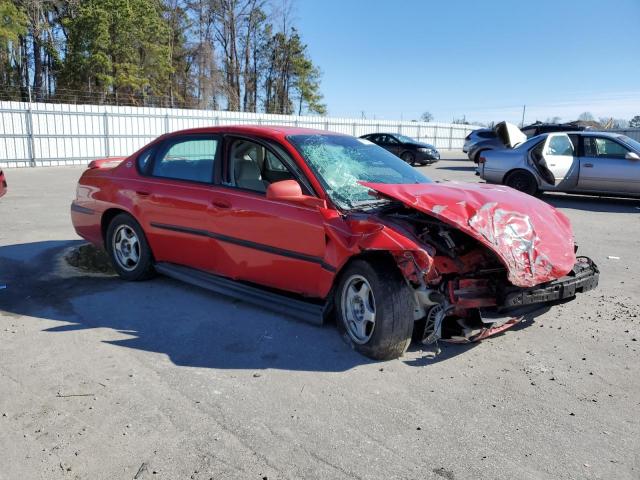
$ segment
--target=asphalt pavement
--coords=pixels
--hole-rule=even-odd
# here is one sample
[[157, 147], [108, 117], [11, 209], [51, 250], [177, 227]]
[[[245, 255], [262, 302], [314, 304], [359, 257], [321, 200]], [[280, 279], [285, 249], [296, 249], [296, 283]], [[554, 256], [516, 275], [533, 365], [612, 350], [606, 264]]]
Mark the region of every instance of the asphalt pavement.
[[[332, 326], [315, 327], [163, 277], [140, 283], [128, 283], [109, 276], [84, 274], [65, 264], [63, 253], [81, 243], [70, 224], [69, 207], [81, 169], [73, 168], [6, 169], [9, 191], [0, 201], [0, 288], [0, 339], [0, 479], [36, 478], [121, 479], [348, 479], [640, 479], [640, 378], [638, 374], [640, 327], [640, 201], [546, 194], [542, 198], [565, 212], [572, 221], [580, 253], [592, 257], [602, 270], [600, 287], [529, 322], [478, 344], [456, 346], [441, 344], [442, 353], [434, 358], [415, 344], [403, 358], [387, 362], [373, 362], [349, 349]], [[455, 151], [440, 162], [420, 169], [434, 179], [478, 182], [471, 163]]]

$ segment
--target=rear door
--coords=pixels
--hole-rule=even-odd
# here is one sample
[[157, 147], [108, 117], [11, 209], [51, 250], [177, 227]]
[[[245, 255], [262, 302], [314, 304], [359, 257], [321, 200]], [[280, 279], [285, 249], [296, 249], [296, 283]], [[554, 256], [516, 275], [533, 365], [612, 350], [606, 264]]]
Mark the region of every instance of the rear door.
[[135, 197], [135, 214], [142, 225], [152, 249], [156, 262], [170, 262], [216, 273], [217, 265], [216, 242], [206, 235], [206, 231], [212, 210], [214, 166], [220, 149], [221, 137], [209, 134], [199, 134], [170, 137], [152, 150], [144, 151], [137, 159], [138, 169], [141, 174], [130, 194]]
[[626, 154], [630, 151], [626, 146], [609, 137], [593, 135], [583, 135], [583, 153], [580, 159], [580, 172], [578, 186], [579, 190], [618, 193], [640, 194], [640, 161], [625, 158]]
[[576, 149], [568, 135], [561, 133], [556, 134], [549, 134], [544, 142], [539, 156], [534, 156], [534, 161], [542, 176], [550, 185], [554, 185], [557, 189], [561, 190], [569, 188], [576, 184], [579, 164]]
[[288, 179], [298, 180], [304, 192], [313, 195], [311, 188], [284, 149], [259, 139], [228, 136], [225, 141], [224, 155], [221, 184], [217, 186], [214, 203], [218, 206], [210, 220], [210, 229], [213, 237], [220, 242], [220, 266], [222, 274], [229, 277], [283, 290], [291, 291], [314, 297], [320, 295], [321, 289], [334, 274], [334, 268], [324, 262], [326, 241], [323, 218], [318, 208], [281, 201], [267, 200], [265, 191], [271, 183]]

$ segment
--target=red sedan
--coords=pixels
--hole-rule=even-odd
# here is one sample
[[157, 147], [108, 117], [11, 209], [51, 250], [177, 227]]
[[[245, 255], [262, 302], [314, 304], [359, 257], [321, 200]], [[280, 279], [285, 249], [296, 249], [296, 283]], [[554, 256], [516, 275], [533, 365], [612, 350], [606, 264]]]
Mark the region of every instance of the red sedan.
[[358, 351], [377, 360], [402, 356], [414, 334], [428, 344], [440, 339], [458, 342], [476, 341], [503, 330], [551, 305], [597, 286], [598, 269], [588, 257], [576, 257], [570, 223], [564, 215], [542, 201], [503, 186], [456, 183], [434, 183], [394, 155], [364, 139], [322, 131], [286, 127], [232, 126], [180, 131], [160, 137], [129, 157], [93, 161], [80, 179], [71, 214], [76, 232], [90, 242], [106, 248], [119, 275], [126, 280], [144, 280], [157, 272], [298, 317], [321, 322], [331, 315]]

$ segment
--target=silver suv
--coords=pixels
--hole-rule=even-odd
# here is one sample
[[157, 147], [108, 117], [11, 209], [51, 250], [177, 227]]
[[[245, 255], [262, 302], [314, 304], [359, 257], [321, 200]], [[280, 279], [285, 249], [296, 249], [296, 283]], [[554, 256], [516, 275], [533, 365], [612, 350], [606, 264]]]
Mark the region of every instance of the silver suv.
[[469, 159], [477, 163], [481, 152], [489, 150], [506, 148], [501, 139], [499, 138], [494, 129], [488, 128], [482, 128], [473, 131], [466, 137], [463, 148], [463, 152], [467, 154]]

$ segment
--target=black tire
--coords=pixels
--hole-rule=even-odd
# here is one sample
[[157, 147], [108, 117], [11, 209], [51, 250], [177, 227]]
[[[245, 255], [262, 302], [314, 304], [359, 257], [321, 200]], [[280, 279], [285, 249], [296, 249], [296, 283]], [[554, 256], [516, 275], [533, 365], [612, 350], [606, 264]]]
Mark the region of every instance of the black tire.
[[413, 166], [415, 163], [415, 157], [413, 153], [406, 151], [408, 152], [403, 152], [400, 157], [402, 160], [409, 164]]
[[[414, 297], [402, 275], [393, 261], [384, 259], [367, 260], [357, 259], [352, 262], [341, 275], [335, 294], [335, 300], [338, 328], [355, 350], [368, 357], [377, 360], [388, 360], [400, 357], [407, 349], [411, 341], [414, 322]], [[371, 330], [370, 337], [364, 342], [357, 340], [353, 334], [347, 318], [350, 312], [345, 310], [347, 303], [347, 290], [353, 279], [359, 277], [366, 279], [372, 291], [375, 305], [375, 321]]]
[[504, 181], [505, 185], [532, 196], [536, 195], [538, 188], [537, 183], [533, 175], [528, 172], [522, 170], [518, 170], [508, 174]]
[[[129, 281], [140, 281], [148, 279], [155, 275], [153, 256], [145, 235], [142, 229], [138, 223], [133, 217], [126, 213], [121, 213], [114, 217], [108, 226], [105, 238], [105, 247], [111, 259], [112, 265], [120, 277]], [[132, 247], [131, 251], [137, 252], [138, 262], [132, 262], [126, 268], [117, 251], [115, 244], [118, 243], [114, 236], [119, 235], [121, 230], [127, 231], [127, 229], [134, 232], [137, 239], [137, 247]]]

